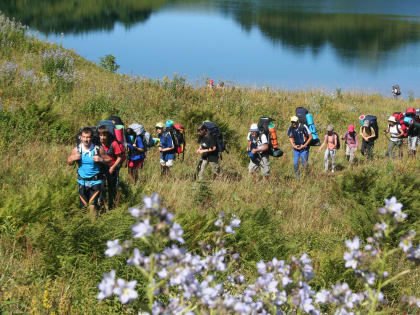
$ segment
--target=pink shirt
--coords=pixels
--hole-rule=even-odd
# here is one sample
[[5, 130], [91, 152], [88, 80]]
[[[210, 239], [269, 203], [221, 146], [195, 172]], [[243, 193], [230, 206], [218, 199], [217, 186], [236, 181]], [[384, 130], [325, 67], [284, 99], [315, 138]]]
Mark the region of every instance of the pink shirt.
[[353, 134], [354, 134], [354, 138], [349, 132], [346, 132], [344, 136], [342, 138], [346, 143], [349, 147], [358, 147], [358, 137], [355, 131]]

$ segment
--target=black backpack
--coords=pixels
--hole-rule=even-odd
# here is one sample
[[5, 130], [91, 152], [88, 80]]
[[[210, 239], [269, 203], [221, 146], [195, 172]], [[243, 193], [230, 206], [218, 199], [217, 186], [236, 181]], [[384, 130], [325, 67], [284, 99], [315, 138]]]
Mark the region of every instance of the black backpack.
[[207, 121], [203, 122], [204, 127], [208, 130], [210, 135], [214, 138], [216, 142], [217, 152], [220, 153], [224, 152], [225, 151], [228, 153], [226, 146], [223, 139], [223, 136], [218, 127], [216, 124], [210, 121]]
[[124, 125], [124, 124], [122, 120], [119, 116], [112, 116], [107, 119], [113, 121], [115, 125]]
[[177, 150], [183, 143], [185, 146], [185, 139], [183, 134], [177, 129], [172, 125], [171, 127], [166, 128], [165, 132], [169, 132], [172, 139], [175, 150], [177, 151]]
[[303, 107], [297, 107], [295, 111], [300, 123], [307, 125], [306, 115], [309, 113], [307, 109]]
[[276, 157], [280, 157], [283, 155], [283, 151], [279, 149], [274, 149], [271, 137], [270, 138], [269, 126], [271, 122], [275, 121], [274, 119], [267, 117], [260, 117], [260, 118], [257, 125], [258, 126], [260, 137], [262, 134], [266, 135], [268, 143], [268, 153], [272, 156]]
[[369, 121], [369, 127], [373, 127], [373, 128], [375, 132], [375, 137], [371, 139], [376, 140], [378, 138], [379, 134], [379, 130], [377, 122], [377, 117], [373, 115], [367, 115], [365, 116], [365, 120]]
[[336, 136], [337, 140], [337, 143], [336, 150], [339, 150], [341, 148], [340, 137], [338, 134], [339, 133], [334, 132], [332, 133]]
[[401, 93], [401, 91], [399, 85], [393, 85], [392, 88], [392, 93], [395, 95], [400, 95]]

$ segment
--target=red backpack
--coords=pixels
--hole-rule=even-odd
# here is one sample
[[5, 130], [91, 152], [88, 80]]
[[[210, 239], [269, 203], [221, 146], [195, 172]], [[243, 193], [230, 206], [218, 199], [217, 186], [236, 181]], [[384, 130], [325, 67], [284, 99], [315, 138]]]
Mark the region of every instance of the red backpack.
[[396, 112], [392, 114], [396, 119], [399, 129], [401, 129], [402, 130], [404, 135], [403, 136], [404, 138], [408, 137], [408, 128], [404, 123], [404, 117], [405, 117], [403, 113], [401, 112]]

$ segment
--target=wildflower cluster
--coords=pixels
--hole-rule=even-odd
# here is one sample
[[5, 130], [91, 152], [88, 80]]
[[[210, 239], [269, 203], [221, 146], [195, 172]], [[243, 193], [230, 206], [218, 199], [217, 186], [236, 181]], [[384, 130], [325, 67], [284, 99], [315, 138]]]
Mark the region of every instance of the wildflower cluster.
[[12, 48], [18, 47], [21, 43], [25, 41], [25, 35], [27, 28], [20, 23], [10, 19], [0, 12], [0, 54], [5, 52]]
[[[235, 216], [229, 217], [222, 212], [213, 224], [218, 230], [209, 244], [201, 244], [201, 254], [193, 253], [179, 246], [184, 243], [182, 227], [173, 220], [174, 216], [165, 207], [161, 207], [161, 201], [156, 193], [151, 197], [143, 197], [144, 206], [130, 208], [129, 212], [138, 221], [131, 227], [133, 239], [124, 241], [118, 239], [107, 242], [106, 255], [110, 257], [121, 255], [127, 255], [127, 265], [137, 268], [146, 280], [146, 299], [141, 314], [163, 314], [176, 313], [197, 314], [210, 311], [219, 313], [258, 314], [284, 314], [291, 313], [320, 314], [322, 306], [338, 314], [354, 314], [353, 311], [376, 311], [378, 303], [386, 303], [381, 288], [409, 271], [390, 277], [384, 268], [386, 256], [390, 254], [381, 244], [382, 237], [391, 232], [389, 220], [375, 225], [376, 232], [363, 248], [361, 239], [347, 240], [345, 253], [346, 267], [351, 269], [365, 281], [365, 290], [361, 292], [353, 292], [347, 283], [337, 283], [330, 288], [317, 291], [310, 286], [314, 273], [310, 258], [304, 253], [299, 258], [293, 257], [288, 262], [274, 258], [269, 261], [259, 261], [256, 266], [258, 275], [255, 281], [248, 281], [238, 268], [239, 255], [226, 247], [226, 238], [235, 233], [235, 229], [240, 228], [241, 220]], [[105, 275], [98, 287], [100, 292], [97, 297], [100, 301], [115, 294], [123, 304], [138, 299], [139, 295], [136, 289], [138, 282], [116, 278], [116, 272], [112, 270]], [[391, 215], [392, 220], [398, 223], [406, 217], [396, 199], [386, 200], [386, 207], [380, 210], [381, 215]], [[411, 232], [402, 242], [401, 249], [415, 257], [417, 249], [411, 245], [414, 236]], [[405, 300], [410, 307], [420, 306], [419, 299], [408, 296]], [[140, 240], [148, 249], [143, 251], [132, 245]], [[379, 260], [382, 267], [371, 269], [374, 260]]]
[[13, 62], [4, 61], [0, 68], [0, 83], [4, 86], [6, 86], [12, 84], [15, 79], [18, 68], [17, 64]]
[[74, 59], [69, 53], [63, 50], [59, 49], [53, 49], [51, 50], [47, 50], [41, 53], [42, 71], [47, 75], [50, 80], [56, 84], [59, 88], [66, 89], [71, 89], [76, 82], [82, 78], [82, 74], [78, 72], [75, 68]]

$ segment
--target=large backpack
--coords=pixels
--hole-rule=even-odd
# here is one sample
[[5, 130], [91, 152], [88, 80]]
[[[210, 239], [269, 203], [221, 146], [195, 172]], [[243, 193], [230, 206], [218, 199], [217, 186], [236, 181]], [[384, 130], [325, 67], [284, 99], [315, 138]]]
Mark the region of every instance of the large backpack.
[[145, 150], [148, 151], [152, 146], [153, 148], [154, 144], [153, 138], [149, 132], [147, 132], [143, 126], [143, 125], [136, 123], [134, 123], [130, 125], [127, 127], [131, 129], [135, 132], [136, 136], [140, 136], [142, 139]]
[[364, 121], [369, 121], [369, 127], [373, 127], [373, 128], [375, 132], [375, 137], [372, 139], [375, 140], [378, 138], [379, 134], [379, 130], [377, 122], [377, 117], [373, 115], [367, 115], [364, 117]]
[[267, 117], [260, 117], [260, 118], [257, 125], [259, 130], [260, 135], [264, 134], [267, 138], [268, 142], [268, 148], [269, 146], [268, 153], [272, 156], [276, 157], [280, 157], [283, 155], [283, 151], [279, 149], [277, 138], [275, 127], [275, 125], [271, 122], [275, 121], [274, 119]]
[[306, 124], [307, 124], [306, 114], [307, 115], [309, 113], [307, 109], [303, 107], [297, 107], [295, 111], [297, 116], [299, 120], [299, 123]]
[[403, 131], [403, 137], [406, 138], [408, 137], [408, 128], [404, 123], [404, 114], [401, 112], [395, 112], [391, 115], [396, 119], [398, 127]]
[[223, 136], [218, 127], [216, 124], [210, 121], [204, 121], [203, 124], [207, 130], [208, 130], [210, 135], [213, 136], [216, 142], [217, 152], [220, 153], [226, 151], [226, 146], [223, 139]]
[[313, 115], [309, 113], [309, 112], [306, 108], [302, 107], [297, 107], [295, 111], [300, 123], [308, 126], [308, 128], [310, 131], [312, 135], [312, 139], [310, 143], [309, 142], [309, 146], [319, 146], [321, 145], [319, 137], [316, 128], [313, 118]]
[[400, 95], [401, 93], [401, 91], [399, 85], [393, 85], [392, 88], [392, 93], [395, 95]]
[[107, 119], [113, 121], [113, 122], [116, 126], [119, 125], [124, 125], [123, 121], [122, 120], [119, 116], [112, 116]]
[[337, 140], [337, 143], [336, 150], [339, 150], [341, 148], [340, 137], [338, 134], [339, 133], [334, 132], [332, 133], [336, 136]]
[[405, 116], [415, 118], [417, 113], [416, 109], [412, 107], [411, 108], [407, 108], [405, 115]]
[[175, 150], [178, 154], [178, 155], [182, 153], [184, 158], [185, 139], [183, 131], [185, 129], [181, 126], [183, 125], [175, 124], [167, 128], [165, 132], [167, 132], [170, 134]]
[[111, 136], [115, 139], [115, 126], [112, 120], [102, 120], [98, 123], [98, 127], [101, 126], [106, 126], [108, 129]]

